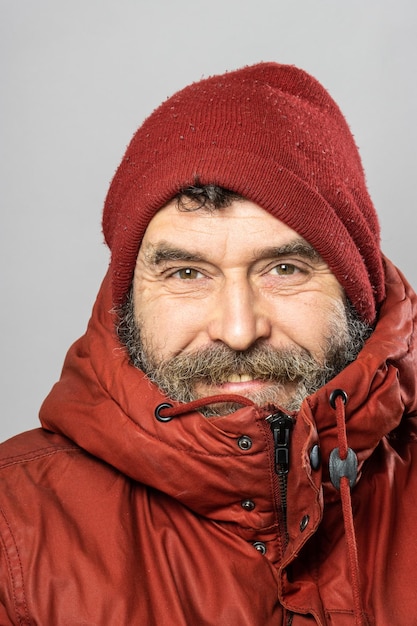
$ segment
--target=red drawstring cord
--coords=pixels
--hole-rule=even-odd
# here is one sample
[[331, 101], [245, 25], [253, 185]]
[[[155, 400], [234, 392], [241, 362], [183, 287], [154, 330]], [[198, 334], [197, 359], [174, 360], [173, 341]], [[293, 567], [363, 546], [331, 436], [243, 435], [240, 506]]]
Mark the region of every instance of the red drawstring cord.
[[[355, 531], [354, 527], [351, 497], [351, 486], [349, 477], [343, 474], [340, 478], [339, 488], [341, 495], [342, 511], [347, 545], [348, 557], [348, 562], [351, 579], [354, 609], [355, 622], [355, 626], [366, 626], [367, 622], [363, 611], [360, 586], [360, 574]], [[348, 396], [338, 393], [334, 399], [334, 405], [336, 410], [337, 432], [339, 455], [341, 462], [346, 461], [349, 451], [347, 440], [345, 413], [345, 404]]]
[[204, 406], [216, 403], [235, 403], [244, 406], [253, 406], [255, 402], [245, 397], [234, 394], [220, 394], [210, 397], [200, 398], [188, 403], [175, 406], [167, 403], [160, 405], [157, 408], [158, 413], [164, 418], [172, 418], [179, 415], [196, 411]]
[[334, 403], [336, 410], [337, 438], [338, 442], [339, 454], [341, 460], [345, 460], [347, 457], [348, 449], [346, 429], [345, 414], [345, 404], [347, 400], [344, 400], [346, 396], [338, 395], [335, 398]]

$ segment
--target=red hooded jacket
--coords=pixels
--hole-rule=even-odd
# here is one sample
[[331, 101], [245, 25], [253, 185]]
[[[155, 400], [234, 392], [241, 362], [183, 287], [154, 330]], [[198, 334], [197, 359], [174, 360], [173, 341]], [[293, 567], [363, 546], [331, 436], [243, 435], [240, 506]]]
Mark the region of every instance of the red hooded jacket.
[[[320, 391], [306, 399], [298, 413], [285, 418], [276, 407], [260, 408], [242, 398], [242, 408], [232, 415], [207, 420], [192, 406], [174, 404], [130, 364], [114, 333], [109, 281], [105, 278], [86, 334], [69, 350], [61, 378], [41, 408], [42, 428], [17, 436], [0, 446], [0, 625], [52, 626], [75, 625], [271, 626], [346, 625], [409, 626], [417, 623], [417, 411], [416, 296], [395, 268], [387, 261], [387, 294], [375, 330], [356, 360]], [[158, 420], [155, 411], [163, 402], [174, 406], [159, 413], [172, 419]], [[347, 402], [330, 395], [337, 388], [347, 393]], [[329, 456], [334, 459], [329, 476]]]

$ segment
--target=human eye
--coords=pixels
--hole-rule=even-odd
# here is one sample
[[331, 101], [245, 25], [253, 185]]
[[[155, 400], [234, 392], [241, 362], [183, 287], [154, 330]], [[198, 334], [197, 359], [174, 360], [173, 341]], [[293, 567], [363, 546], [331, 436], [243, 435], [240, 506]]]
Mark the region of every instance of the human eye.
[[265, 271], [264, 276], [266, 280], [270, 281], [270, 286], [276, 288], [282, 289], [291, 288], [298, 286], [309, 280], [312, 274], [311, 270], [307, 264], [297, 260], [278, 260], [270, 263], [269, 268]]
[[280, 276], [293, 276], [300, 273], [301, 269], [294, 264], [285, 262], [281, 262], [272, 268], [271, 272]]
[[170, 274], [171, 277], [186, 281], [187, 280], [196, 280], [202, 277], [204, 275], [200, 271], [194, 268], [190, 267], [184, 267], [178, 269]]

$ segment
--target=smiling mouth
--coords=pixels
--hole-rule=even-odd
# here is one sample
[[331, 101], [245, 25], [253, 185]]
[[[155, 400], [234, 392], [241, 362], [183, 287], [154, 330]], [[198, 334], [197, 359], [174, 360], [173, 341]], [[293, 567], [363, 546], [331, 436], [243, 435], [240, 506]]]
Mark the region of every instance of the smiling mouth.
[[232, 374], [223, 382], [226, 383], [241, 383], [254, 381], [255, 379], [254, 377], [248, 374]]
[[273, 382], [268, 378], [257, 375], [246, 373], [231, 373], [217, 378], [217, 377], [201, 379], [201, 383], [210, 387], [215, 386], [220, 388], [229, 386], [234, 385], [245, 385], [262, 384], [262, 385]]

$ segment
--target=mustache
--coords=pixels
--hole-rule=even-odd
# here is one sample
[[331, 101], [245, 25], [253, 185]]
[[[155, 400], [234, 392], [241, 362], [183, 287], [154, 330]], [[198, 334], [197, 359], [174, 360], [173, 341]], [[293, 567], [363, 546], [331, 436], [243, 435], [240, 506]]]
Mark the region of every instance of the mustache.
[[192, 353], [181, 354], [173, 357], [157, 366], [153, 363], [153, 368], [157, 377], [160, 371], [165, 376], [175, 375], [176, 381], [190, 384], [191, 380], [206, 381], [215, 384], [221, 384], [226, 382], [234, 375], [247, 375], [254, 379], [281, 383], [298, 381], [316, 374], [318, 369], [322, 370], [324, 364], [319, 364], [307, 351], [301, 348], [278, 349], [267, 346], [255, 346], [245, 351], [238, 352], [231, 349], [227, 345], [222, 344], [208, 347]]

